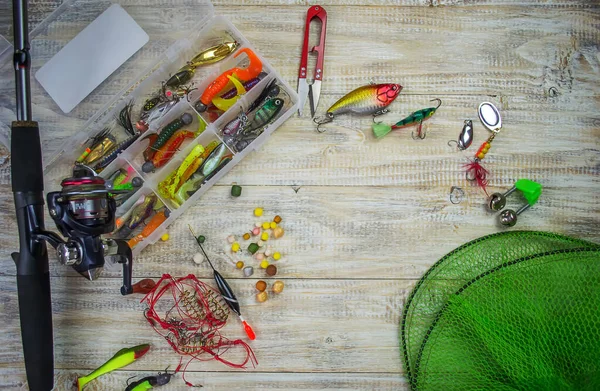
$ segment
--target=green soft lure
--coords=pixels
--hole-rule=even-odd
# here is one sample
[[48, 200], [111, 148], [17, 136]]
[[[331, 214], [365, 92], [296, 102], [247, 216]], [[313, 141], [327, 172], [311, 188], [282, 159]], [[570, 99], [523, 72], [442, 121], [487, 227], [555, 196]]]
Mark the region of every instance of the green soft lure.
[[405, 118], [393, 125], [389, 125], [381, 123], [374, 123], [372, 126], [374, 136], [378, 139], [384, 137], [393, 130], [412, 125], [418, 124], [418, 127], [416, 137], [413, 133], [413, 139], [424, 139], [426, 134], [422, 132], [422, 123], [431, 117], [441, 105], [442, 101], [437, 98], [431, 101], [438, 101], [438, 106], [423, 109], [414, 112]]
[[147, 353], [150, 347], [149, 343], [129, 348], [124, 348], [119, 351], [110, 359], [104, 364], [86, 376], [80, 377], [77, 380], [78, 391], [81, 391], [87, 384], [100, 376], [126, 366], [132, 363]]

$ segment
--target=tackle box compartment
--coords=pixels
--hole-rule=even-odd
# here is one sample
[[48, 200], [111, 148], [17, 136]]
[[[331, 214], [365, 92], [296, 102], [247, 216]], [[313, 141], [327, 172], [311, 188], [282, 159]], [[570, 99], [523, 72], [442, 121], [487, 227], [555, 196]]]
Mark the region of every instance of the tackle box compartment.
[[[99, 174], [106, 178], [122, 167], [144, 182], [117, 210], [117, 217], [121, 216], [143, 195], [155, 194], [169, 212], [168, 218], [150, 235], [133, 248], [133, 255], [139, 254], [145, 247], [158, 241], [172, 222], [182, 214], [244, 157], [264, 144], [272, 133], [297, 110], [297, 94], [227, 18], [214, 14], [213, 5], [208, 1], [177, 0], [166, 2], [152, 0], [134, 3], [107, 1], [66, 0], [60, 7], [31, 31], [32, 59], [32, 93], [38, 105], [60, 112], [58, 107], [39, 84], [34, 76], [38, 69], [107, 8], [115, 4], [121, 5], [149, 36], [150, 40], [69, 113], [60, 115], [82, 121], [81, 131], [68, 138], [54, 154], [44, 157], [44, 170], [49, 178], [61, 178], [70, 176], [73, 164], [85, 148], [86, 141], [107, 126], [117, 128], [116, 117], [126, 104], [134, 101], [132, 120], [134, 124], [145, 101], [156, 93], [165, 81], [199, 52], [224, 41], [232, 39], [239, 43], [238, 48], [223, 60], [197, 69], [190, 83], [195, 90], [179, 101], [160, 121], [151, 123], [146, 133], [157, 130], [185, 113], [193, 114], [193, 123], [183, 128], [197, 133], [194, 138], [187, 140], [168, 163], [152, 172], [142, 172], [142, 152], [149, 145], [142, 135]], [[223, 143], [222, 127], [250, 105], [260, 93], [274, 78], [280, 87], [279, 97], [283, 99], [284, 105], [275, 120], [265, 127], [261, 134], [245, 148], [238, 152], [226, 145], [232, 159], [183, 203], [177, 204], [161, 195], [158, 188], [160, 182], [179, 166], [195, 145], [205, 146], [213, 141]], [[234, 57], [242, 48], [250, 48], [262, 61], [264, 73], [259, 83], [240, 98], [235, 104], [216, 119], [212, 118], [206, 113], [198, 113], [194, 108], [195, 101], [207, 85], [223, 72], [236, 66], [244, 67], [248, 60], [245, 54]], [[46, 191], [60, 190], [60, 182], [55, 180], [45, 183]], [[121, 141], [128, 135], [119, 127], [117, 141]], [[92, 113], [88, 107], [99, 106], [99, 110]], [[140, 232], [140, 226], [132, 235]]]

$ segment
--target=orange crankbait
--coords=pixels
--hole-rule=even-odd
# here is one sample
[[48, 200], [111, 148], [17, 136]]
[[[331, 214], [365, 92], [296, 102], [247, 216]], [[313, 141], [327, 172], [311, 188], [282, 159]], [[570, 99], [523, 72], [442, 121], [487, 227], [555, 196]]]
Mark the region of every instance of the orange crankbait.
[[199, 112], [204, 112], [211, 103], [214, 98], [229, 84], [229, 76], [233, 76], [240, 81], [245, 82], [257, 77], [262, 72], [262, 63], [258, 56], [248, 48], [244, 48], [239, 50], [234, 56], [234, 58], [238, 57], [241, 53], [246, 53], [249, 59], [249, 63], [248, 67], [244, 69], [236, 67], [225, 72], [215, 79], [205, 90], [199, 100], [195, 105], [196, 110]]
[[341, 98], [328, 109], [324, 118], [318, 119], [316, 117], [314, 121], [317, 125], [317, 131], [324, 132], [319, 129], [321, 125], [332, 121], [337, 116], [342, 114], [351, 113], [362, 115], [370, 115], [377, 116], [388, 112], [386, 107], [394, 101], [402, 90], [402, 86], [398, 84], [388, 83], [383, 84], [373, 84], [357, 88]]

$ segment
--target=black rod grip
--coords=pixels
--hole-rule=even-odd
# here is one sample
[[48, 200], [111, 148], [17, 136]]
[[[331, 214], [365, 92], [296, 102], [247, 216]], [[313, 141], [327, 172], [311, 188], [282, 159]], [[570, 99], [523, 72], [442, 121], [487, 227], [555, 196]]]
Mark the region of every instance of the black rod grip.
[[22, 340], [28, 384], [30, 391], [51, 391], [54, 386], [54, 377], [53, 370], [54, 365], [52, 317], [49, 272], [30, 275], [17, 275], [17, 280]]
[[39, 130], [37, 122], [29, 121], [15, 121], [12, 123], [11, 142], [11, 166], [12, 188], [13, 192], [43, 192], [43, 174], [42, 157]]

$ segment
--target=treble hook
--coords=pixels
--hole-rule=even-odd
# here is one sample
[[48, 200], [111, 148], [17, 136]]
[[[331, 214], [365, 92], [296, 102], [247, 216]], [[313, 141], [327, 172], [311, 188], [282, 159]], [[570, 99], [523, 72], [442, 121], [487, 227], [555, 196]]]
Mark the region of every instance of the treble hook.
[[320, 127], [322, 125], [333, 121], [333, 115], [329, 113], [327, 113], [325, 118], [323, 119], [314, 118], [313, 121], [316, 125], [317, 123], [317, 130], [320, 134], [321, 133], [325, 132], [325, 130], [321, 130]]
[[436, 111], [442, 104], [442, 100], [438, 98], [435, 98], [429, 101], [437, 101], [439, 102], [437, 106], [435, 107]]
[[415, 138], [415, 135], [414, 130], [411, 134], [412, 138], [415, 140], [421, 140], [425, 139], [426, 135], [426, 132], [422, 132], [422, 129], [423, 121], [420, 121], [419, 124], [417, 131], [417, 135]]

